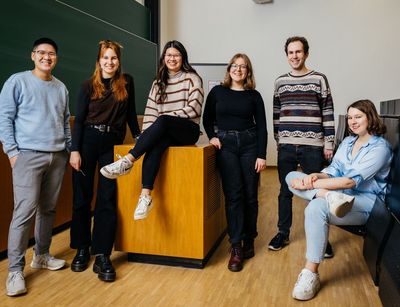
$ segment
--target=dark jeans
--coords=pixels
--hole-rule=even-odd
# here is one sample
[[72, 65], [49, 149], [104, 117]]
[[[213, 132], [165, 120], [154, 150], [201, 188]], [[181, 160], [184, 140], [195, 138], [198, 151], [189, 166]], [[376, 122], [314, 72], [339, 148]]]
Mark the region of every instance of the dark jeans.
[[148, 128], [144, 131], [138, 140], [134, 148], [129, 151], [137, 160], [141, 155], [145, 154], [142, 169], [142, 187], [151, 190], [153, 189], [154, 182], [160, 167], [161, 158], [166, 149], [170, 146], [177, 146], [192, 145], [196, 143], [199, 137], [200, 133], [199, 125], [188, 119], [165, 115], [162, 115]]
[[217, 160], [218, 166], [221, 176], [225, 200], [225, 204], [229, 239], [231, 244], [239, 243], [243, 240], [253, 240], [257, 235], [258, 199], [258, 188], [259, 174], [255, 170], [255, 164], [257, 157], [257, 138], [255, 129], [250, 129], [241, 132], [235, 131], [218, 131], [218, 137], [223, 147], [217, 153]]
[[278, 169], [280, 184], [281, 184], [280, 193], [278, 198], [279, 206], [279, 217], [278, 224], [279, 232], [289, 235], [292, 222], [292, 199], [293, 195], [289, 190], [285, 178], [289, 172], [297, 170], [298, 165], [300, 165], [304, 173], [308, 174], [321, 171], [324, 163], [323, 148], [321, 147], [306, 145], [302, 145], [280, 144], [278, 147]]
[[91, 247], [91, 254], [103, 254], [110, 255], [113, 247], [115, 236], [117, 219], [116, 206], [116, 181], [103, 176], [98, 172], [97, 196], [94, 211], [93, 230], [91, 235], [91, 204], [93, 196], [94, 180], [97, 165], [98, 169], [114, 161], [114, 145], [122, 144], [121, 136], [113, 133], [104, 133], [92, 128], [85, 127], [81, 151], [81, 170], [85, 173], [83, 174], [74, 170], [72, 175], [73, 183], [73, 207], [72, 220], [70, 232], [71, 236], [71, 248], [78, 249]]

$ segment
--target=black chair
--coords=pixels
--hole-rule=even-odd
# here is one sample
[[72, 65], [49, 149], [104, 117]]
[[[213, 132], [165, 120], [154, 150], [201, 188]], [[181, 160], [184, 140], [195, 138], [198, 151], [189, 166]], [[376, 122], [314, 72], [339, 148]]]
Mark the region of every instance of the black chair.
[[394, 226], [394, 213], [398, 214], [398, 219], [400, 219], [400, 147], [398, 146], [394, 152], [389, 179], [388, 191], [384, 205], [376, 203], [374, 206], [366, 225], [366, 231], [363, 249], [363, 254], [375, 285], [379, 285], [382, 256]]
[[385, 306], [400, 306], [400, 246], [399, 242], [400, 236], [400, 220], [393, 215], [392, 214], [393, 221], [393, 225], [384, 250], [383, 252], [379, 275], [379, 296], [384, 307]]
[[379, 285], [379, 279], [380, 265], [383, 251], [393, 226], [393, 220], [389, 210], [385, 204], [375, 203], [365, 227], [365, 232], [363, 248], [363, 255], [375, 285]]

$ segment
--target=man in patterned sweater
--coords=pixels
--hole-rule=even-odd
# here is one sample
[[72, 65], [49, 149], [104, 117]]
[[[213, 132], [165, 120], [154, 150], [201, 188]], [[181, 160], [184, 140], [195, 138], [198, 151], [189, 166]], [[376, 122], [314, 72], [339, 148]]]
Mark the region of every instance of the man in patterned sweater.
[[[277, 78], [275, 82], [273, 105], [273, 113], [274, 135], [278, 148], [278, 172], [281, 185], [279, 197], [279, 208], [278, 233], [269, 244], [269, 250], [279, 250], [289, 243], [289, 235], [292, 222], [292, 199], [293, 195], [289, 190], [284, 178], [288, 173], [296, 170], [299, 164], [306, 174], [320, 171], [323, 167], [324, 159], [330, 160], [333, 153], [334, 131], [334, 112], [333, 103], [327, 78], [324, 74], [308, 69], [305, 64], [309, 51], [309, 46], [306, 38], [297, 36], [288, 38], [285, 45], [285, 51], [292, 71]], [[328, 242], [326, 257], [334, 256]]]

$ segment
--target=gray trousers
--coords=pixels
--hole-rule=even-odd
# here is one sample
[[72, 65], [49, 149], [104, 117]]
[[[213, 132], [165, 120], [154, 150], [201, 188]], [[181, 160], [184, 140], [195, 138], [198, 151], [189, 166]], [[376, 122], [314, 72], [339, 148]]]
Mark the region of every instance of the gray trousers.
[[35, 217], [35, 229], [34, 233], [35, 241], [35, 251], [36, 255], [44, 254], [49, 252], [52, 236], [52, 229], [55, 216], [55, 209], [58, 197], [61, 187], [66, 166], [68, 155], [66, 151], [50, 153], [52, 152], [21, 151], [12, 170], [14, 199], [14, 208], [13, 215], [9, 230], [8, 243], [8, 249], [9, 271], [22, 271], [25, 265], [25, 253], [28, 245], [31, 227]]

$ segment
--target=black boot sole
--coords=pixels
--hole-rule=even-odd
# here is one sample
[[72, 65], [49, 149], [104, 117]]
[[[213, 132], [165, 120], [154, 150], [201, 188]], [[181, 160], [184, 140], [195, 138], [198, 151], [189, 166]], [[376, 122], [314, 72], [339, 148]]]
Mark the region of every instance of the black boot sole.
[[243, 266], [228, 266], [228, 269], [232, 272], [238, 272], [242, 270], [243, 268]]
[[256, 255], [255, 254], [254, 250], [250, 251], [246, 251], [248, 252], [245, 251], [243, 254], [243, 259], [247, 260], [248, 259], [252, 258]]
[[71, 270], [74, 272], [81, 272], [85, 271], [88, 267], [88, 263], [84, 264], [71, 264]]
[[115, 281], [116, 277], [116, 273], [105, 273], [101, 272], [100, 267], [96, 265], [94, 265], [93, 268], [93, 272], [97, 273], [98, 274], [98, 278], [103, 281], [107, 282], [111, 282]]

